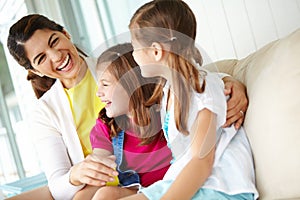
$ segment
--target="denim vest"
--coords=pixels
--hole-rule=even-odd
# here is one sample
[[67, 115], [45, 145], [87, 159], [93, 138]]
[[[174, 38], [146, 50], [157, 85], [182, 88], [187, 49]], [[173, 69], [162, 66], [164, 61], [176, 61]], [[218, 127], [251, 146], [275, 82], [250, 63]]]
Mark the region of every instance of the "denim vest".
[[140, 183], [140, 179], [138, 173], [137, 173], [133, 170], [127, 170], [123, 171], [119, 168], [121, 168], [123, 153], [124, 133], [123, 129], [122, 131], [119, 132], [117, 136], [112, 138], [112, 141], [114, 154], [116, 157], [117, 170], [119, 174], [118, 177], [120, 184], [120, 186], [128, 187], [135, 186], [141, 187]]

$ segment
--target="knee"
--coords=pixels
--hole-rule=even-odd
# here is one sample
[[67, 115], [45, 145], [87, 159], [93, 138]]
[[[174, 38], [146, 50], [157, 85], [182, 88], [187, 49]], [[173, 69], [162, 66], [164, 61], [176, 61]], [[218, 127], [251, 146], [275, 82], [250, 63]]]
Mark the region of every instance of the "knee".
[[119, 195], [117, 191], [117, 187], [111, 186], [107, 186], [105, 187], [99, 188], [93, 197], [92, 200], [105, 200], [109, 199], [111, 200], [118, 199]]

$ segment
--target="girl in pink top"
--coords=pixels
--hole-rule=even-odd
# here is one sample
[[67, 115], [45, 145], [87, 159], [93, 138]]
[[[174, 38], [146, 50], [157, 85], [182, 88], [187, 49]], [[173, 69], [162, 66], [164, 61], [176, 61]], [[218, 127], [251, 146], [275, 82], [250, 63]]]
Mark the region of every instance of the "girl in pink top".
[[101, 187], [95, 194], [93, 198], [96, 199], [100, 198], [109, 199], [119, 198], [130, 193], [136, 193], [138, 188], [148, 186], [157, 181], [162, 179], [169, 167], [172, 156], [161, 131], [160, 116], [159, 109], [145, 104], [155, 88], [156, 80], [142, 77], [139, 69], [132, 56], [132, 47], [130, 43], [125, 44], [117, 45], [107, 50], [98, 58], [97, 69], [98, 85], [99, 87], [97, 95], [106, 104], [105, 108], [100, 111], [96, 124], [91, 132], [90, 138], [93, 150], [93, 156], [97, 157], [109, 156], [116, 160], [118, 175], [119, 187], [111, 186]]

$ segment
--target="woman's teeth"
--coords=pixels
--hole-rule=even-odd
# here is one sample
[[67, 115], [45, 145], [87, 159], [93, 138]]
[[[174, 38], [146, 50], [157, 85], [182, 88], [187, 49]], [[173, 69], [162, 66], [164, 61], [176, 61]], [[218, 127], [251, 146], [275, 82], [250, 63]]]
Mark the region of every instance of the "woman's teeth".
[[62, 64], [58, 67], [57, 66], [57, 70], [61, 70], [65, 68], [69, 62], [70, 57], [68, 54]]

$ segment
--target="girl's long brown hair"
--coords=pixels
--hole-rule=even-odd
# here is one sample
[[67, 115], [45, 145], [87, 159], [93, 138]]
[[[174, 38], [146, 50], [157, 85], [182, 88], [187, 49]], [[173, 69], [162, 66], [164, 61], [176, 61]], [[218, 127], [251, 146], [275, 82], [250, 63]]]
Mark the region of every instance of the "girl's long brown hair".
[[[131, 43], [124, 43], [112, 47], [103, 52], [98, 59], [97, 66], [97, 71], [104, 71], [108, 70], [119, 82], [125, 90], [130, 98], [129, 101], [129, 109], [133, 118], [135, 136], [141, 138], [141, 144], [149, 144], [156, 138], [162, 138], [162, 135], [160, 123], [160, 111], [154, 106], [147, 106], [146, 103], [152, 94], [156, 84], [156, 79], [142, 78], [140, 70], [133, 58], [132, 53], [133, 49]], [[127, 130], [132, 123], [128, 116], [124, 115], [113, 118], [107, 117], [105, 108], [99, 112], [99, 118], [110, 127], [110, 136], [114, 137], [122, 130]]]
[[[196, 67], [195, 62], [202, 66], [202, 57], [195, 45], [195, 41], [197, 25], [195, 16], [192, 11], [186, 3], [180, 0], [155, 0], [143, 5], [137, 10], [131, 19], [129, 26], [133, 38], [135, 39], [145, 47], [150, 47], [154, 42], [158, 42], [168, 46], [169, 48], [168, 67], [170, 68], [172, 75], [172, 89], [175, 95], [174, 104], [174, 109], [176, 126], [179, 131], [184, 134], [189, 134], [187, 128], [187, 122], [189, 115], [191, 91], [192, 89], [199, 93], [203, 93], [205, 86], [204, 74]], [[162, 88], [159, 83], [148, 103], [151, 104], [154, 102], [161, 101], [162, 97]]]

